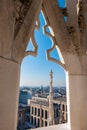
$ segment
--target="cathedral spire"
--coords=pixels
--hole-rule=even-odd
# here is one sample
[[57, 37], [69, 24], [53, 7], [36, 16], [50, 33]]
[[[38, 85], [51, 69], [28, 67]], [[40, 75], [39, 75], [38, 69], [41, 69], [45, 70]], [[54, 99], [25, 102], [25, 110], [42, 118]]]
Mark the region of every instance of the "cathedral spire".
[[52, 89], [53, 77], [53, 73], [51, 69], [50, 76], [50, 93], [52, 93]]
[[53, 101], [53, 93], [52, 89], [53, 79], [53, 73], [51, 69], [50, 76], [50, 85], [49, 98], [49, 125], [53, 125], [54, 123], [54, 114]]

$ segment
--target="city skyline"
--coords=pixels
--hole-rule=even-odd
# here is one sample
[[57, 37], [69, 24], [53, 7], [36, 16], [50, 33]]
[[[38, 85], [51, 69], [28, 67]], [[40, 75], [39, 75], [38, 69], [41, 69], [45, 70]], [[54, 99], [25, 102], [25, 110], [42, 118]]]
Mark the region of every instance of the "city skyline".
[[[57, 64], [53, 62], [47, 60], [46, 57], [46, 50], [50, 49], [52, 45], [52, 41], [51, 40], [48, 36], [43, 34], [43, 27], [45, 24], [45, 22], [42, 14], [40, 12], [39, 20], [40, 18], [40, 30], [36, 30], [34, 31], [35, 33], [34, 32], [36, 42], [38, 46], [38, 53], [36, 57], [30, 56], [25, 57], [22, 62], [21, 69], [21, 75], [20, 82], [20, 86], [41, 86], [41, 85], [45, 86], [49, 85], [50, 79], [49, 75], [51, 68], [53, 72], [53, 86], [66, 86], [65, 76], [65, 72], [64, 72], [63, 68], [62, 68]], [[56, 59], [60, 60], [59, 56], [56, 49], [51, 53], [51, 56], [56, 58]], [[32, 44], [32, 43], [30, 40], [27, 47], [27, 50], [31, 50], [33, 49]], [[61, 1], [60, 2], [61, 6], [64, 6], [64, 0], [63, 0]]]

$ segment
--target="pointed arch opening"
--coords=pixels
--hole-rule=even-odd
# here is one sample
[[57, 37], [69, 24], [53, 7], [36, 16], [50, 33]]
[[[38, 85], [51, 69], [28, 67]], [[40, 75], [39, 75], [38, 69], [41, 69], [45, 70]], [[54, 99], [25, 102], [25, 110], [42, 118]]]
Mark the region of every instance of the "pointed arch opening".
[[[42, 127], [51, 125], [49, 122], [49, 95], [50, 83], [49, 74], [51, 69], [52, 69], [54, 73], [53, 82], [53, 95], [54, 121], [53, 125], [59, 124], [67, 122], [67, 113], [66, 92], [66, 88], [65, 73], [66, 69], [64, 61], [59, 48], [57, 45], [54, 33], [51, 27], [48, 23], [45, 12], [42, 10], [40, 14], [39, 18], [35, 23], [35, 27], [32, 34], [26, 50], [24, 61], [22, 62], [22, 66], [26, 66], [26, 70], [25, 69], [21, 68], [21, 73], [22, 73], [20, 85], [21, 86], [20, 91], [19, 103], [21, 103], [21, 106], [24, 101], [25, 100], [21, 98], [24, 96], [26, 97], [25, 108], [26, 110], [26, 104], [28, 104], [28, 112], [27, 110], [28, 117], [23, 117], [27, 119], [26, 120], [22, 126], [22, 127], [26, 125], [30, 126], [31, 128]], [[27, 69], [30, 72], [26, 75], [28, 76], [23, 76], [23, 72], [24, 74]], [[18, 128], [20, 124], [18, 122]], [[35, 30], [35, 29], [39, 29], [40, 30]], [[21, 122], [23, 119], [22, 117]], [[25, 65], [28, 64], [27, 66]], [[28, 100], [26, 99], [29, 98]], [[25, 82], [24, 80], [25, 78]], [[28, 121], [28, 125], [27, 123]]]

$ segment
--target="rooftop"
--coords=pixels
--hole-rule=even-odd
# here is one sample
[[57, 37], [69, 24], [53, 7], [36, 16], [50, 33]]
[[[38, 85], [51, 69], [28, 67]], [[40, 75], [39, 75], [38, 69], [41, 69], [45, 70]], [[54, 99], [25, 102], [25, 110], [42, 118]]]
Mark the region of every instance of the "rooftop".
[[49, 106], [49, 102], [43, 101], [32, 101], [32, 104], [43, 105], [47, 107]]
[[[36, 97], [37, 98], [33, 98], [33, 100], [31, 100], [32, 105], [33, 104], [42, 105], [48, 107], [49, 105], [48, 99], [44, 98], [40, 98]], [[60, 98], [62, 97], [58, 98], [57, 98], [52, 101], [55, 103], [57, 103], [62, 101], [66, 103], [66, 98]]]

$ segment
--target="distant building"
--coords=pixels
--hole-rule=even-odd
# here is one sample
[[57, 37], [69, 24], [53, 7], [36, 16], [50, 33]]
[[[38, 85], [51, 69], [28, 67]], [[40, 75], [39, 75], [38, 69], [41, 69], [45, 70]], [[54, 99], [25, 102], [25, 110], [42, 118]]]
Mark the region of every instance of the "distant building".
[[66, 102], [66, 98], [60, 97], [61, 98], [56, 98], [56, 100], [53, 99], [53, 91], [52, 87], [53, 81], [53, 73], [51, 69], [50, 76], [50, 89], [48, 98], [44, 98], [38, 97], [32, 98], [32, 100], [29, 100], [28, 105], [29, 103], [30, 109], [30, 124], [31, 124], [36, 127], [40, 127], [52, 125], [61, 123], [65, 123], [67, 120], [67, 109]]
[[26, 104], [28, 104], [28, 99], [31, 99], [32, 97], [31, 93], [27, 90], [20, 90], [19, 97], [19, 103], [24, 104], [28, 105]]
[[[34, 127], [38, 127], [49, 126], [49, 101], [48, 101], [49, 99], [37, 97], [33, 97], [32, 100], [29, 100], [30, 112], [30, 125], [31, 123]], [[67, 122], [67, 110], [66, 99], [64, 98], [58, 98], [60, 99], [53, 100], [54, 116], [54, 124], [58, 124]]]
[[[25, 129], [25, 127], [31, 128], [47, 126], [57, 124], [63, 123], [67, 122], [67, 109], [66, 100], [66, 96], [61, 96], [65, 94], [65, 90], [61, 89], [63, 90], [60, 89], [59, 93], [53, 93], [53, 73], [51, 69], [50, 76], [50, 85], [49, 90], [48, 92], [43, 90], [43, 86], [41, 86], [41, 89], [37, 88], [36, 87], [34, 92], [33, 90], [33, 92], [35, 96], [34, 98], [33, 96], [31, 100], [31, 96], [29, 92], [25, 88], [20, 91], [19, 102], [19, 103], [23, 103], [20, 105], [19, 104], [18, 119], [18, 128], [20, 128], [19, 130]], [[27, 107], [29, 109], [28, 111], [30, 112], [26, 113], [27, 111]], [[27, 105], [24, 105], [22, 104], [26, 104]], [[61, 93], [62, 91], [62, 95]]]
[[31, 127], [29, 127], [30, 117], [30, 107], [26, 105], [22, 104], [19, 104], [18, 111], [18, 122], [17, 129], [19, 130], [23, 130], [29, 128]]

